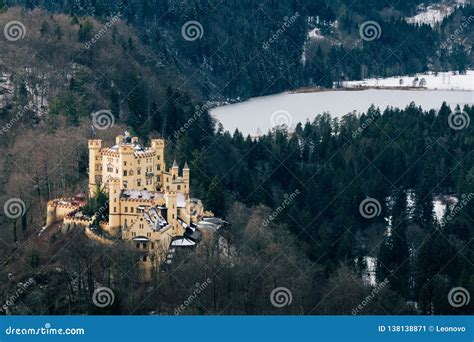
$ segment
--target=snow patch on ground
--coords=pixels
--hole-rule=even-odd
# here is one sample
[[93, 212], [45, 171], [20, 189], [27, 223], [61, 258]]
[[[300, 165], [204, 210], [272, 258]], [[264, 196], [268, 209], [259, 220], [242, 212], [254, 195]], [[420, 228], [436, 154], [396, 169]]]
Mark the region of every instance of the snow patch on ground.
[[433, 72], [422, 74], [417, 74], [413, 76], [398, 76], [386, 78], [375, 78], [365, 79], [361, 81], [346, 81], [342, 83], [343, 87], [348, 88], [370, 87], [391, 88], [407, 88], [418, 87], [433, 90], [457, 90], [474, 91], [474, 70], [469, 70], [464, 74], [455, 74], [452, 72], [440, 72], [436, 74]]
[[422, 5], [424, 4], [418, 6], [418, 13], [414, 16], [405, 18], [406, 22], [410, 24], [427, 24], [433, 26], [443, 21], [444, 18], [448, 16], [452, 13], [460, 6], [467, 4], [469, 0], [456, 0], [455, 2], [448, 4], [433, 4], [428, 6]]
[[450, 207], [456, 205], [458, 201], [457, 197], [453, 195], [448, 195], [444, 196], [438, 196], [433, 199], [433, 205], [435, 216], [438, 222], [441, 222], [445, 214], [448, 204]]
[[366, 269], [364, 275], [363, 273], [362, 279], [368, 284], [372, 286], [376, 286], [376, 258], [371, 256], [364, 256], [364, 261], [366, 265]]
[[320, 40], [326, 38], [321, 34], [321, 30], [318, 28], [314, 28], [308, 32], [308, 37], [311, 39]]

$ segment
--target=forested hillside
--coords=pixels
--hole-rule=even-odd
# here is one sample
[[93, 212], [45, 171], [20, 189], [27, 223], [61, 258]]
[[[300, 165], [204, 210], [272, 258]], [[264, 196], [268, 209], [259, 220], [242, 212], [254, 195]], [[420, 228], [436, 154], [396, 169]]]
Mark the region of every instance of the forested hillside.
[[[26, 28], [25, 38], [14, 41], [0, 39], [0, 204], [13, 197], [23, 199], [26, 214], [15, 220], [0, 214], [0, 294], [7, 299], [19, 283], [33, 276], [37, 284], [10, 308], [16, 314], [172, 314], [194, 288], [196, 274], [212, 280], [212, 288], [187, 307], [188, 314], [349, 314], [374, 289], [367, 279], [369, 259], [378, 261], [371, 275], [390, 284], [364, 310], [362, 314], [472, 314], [472, 305], [455, 309], [447, 303], [446, 291], [460, 285], [474, 293], [473, 245], [474, 189], [474, 107], [448, 108], [427, 112], [413, 104], [407, 108], [370, 108], [361, 116], [350, 114], [337, 121], [330, 114], [314, 113], [314, 121], [297, 125], [293, 134], [278, 129], [253, 140], [237, 132], [226, 132], [209, 116], [210, 99], [246, 97], [311, 85], [329, 86], [341, 78], [411, 73], [431, 68], [464, 70], [472, 64], [471, 45], [472, 30], [465, 30], [462, 42], [440, 52], [439, 44], [472, 12], [471, 6], [457, 10], [438, 27], [409, 25], [399, 17], [413, 14], [419, 1], [380, 2], [376, 1], [314, 1], [305, 5], [297, 1], [197, 1], [9, 1], [0, 14], [0, 24], [20, 20]], [[123, 243], [106, 250], [79, 234], [40, 233], [45, 221], [45, 206], [50, 198], [87, 192], [87, 138], [98, 137], [111, 144], [114, 136], [127, 128], [141, 137], [143, 143], [156, 136], [167, 138], [168, 167], [175, 157], [180, 165], [190, 164], [192, 196], [204, 199], [205, 206], [231, 223], [231, 228], [223, 233], [230, 246], [223, 254], [220, 239], [206, 241], [191, 258], [185, 254], [165, 278], [161, 273], [148, 287], [138, 283], [133, 267], [136, 256]], [[105, 284], [117, 291], [114, 307], [99, 309], [89, 301], [95, 284]], [[268, 301], [268, 292], [282, 284], [293, 291], [293, 305], [279, 310]], [[370, 42], [359, 40], [359, 23], [369, 19], [379, 21], [383, 32], [379, 40]], [[90, 113], [105, 109], [112, 111], [114, 125], [104, 131], [91, 128]], [[461, 209], [448, 205], [443, 219], [435, 216], [433, 200], [449, 196], [468, 201]], [[201, 40], [183, 40], [182, 25], [190, 20], [198, 20], [204, 29]], [[472, 123], [461, 130], [452, 130], [447, 123], [450, 113], [461, 110]], [[361, 215], [360, 204], [367, 197], [379, 201], [378, 215], [369, 218]], [[325, 37], [322, 44], [307, 41], [307, 32], [316, 26]], [[269, 38], [295, 14], [297, 19], [271, 44]], [[306, 47], [306, 63], [300, 60]]]
[[[131, 0], [125, 1], [109, 0], [93, 1], [83, 0], [79, 1], [13, 0], [9, 4], [23, 4], [27, 9], [42, 8], [78, 16], [91, 16], [104, 21], [107, 17], [120, 13], [123, 20], [135, 28], [142, 42], [150, 48], [161, 61], [161, 67], [175, 67], [188, 81], [201, 89], [204, 98], [213, 99], [247, 97], [278, 92], [293, 88], [311, 85], [332, 87], [332, 83], [340, 80], [379, 76], [400, 75], [431, 70], [464, 70], [473, 64], [472, 51], [472, 30], [462, 33], [467, 39], [456, 39], [443, 49], [442, 44], [468, 18], [474, 14], [470, 6], [458, 9], [439, 26], [407, 24], [403, 18], [414, 13], [420, 1], [329, 1], [325, 0], [309, 1], [257, 1], [253, 0], [235, 1], [207, 1]], [[372, 42], [361, 39], [359, 29], [366, 21], [375, 21], [379, 26], [380, 37]], [[190, 40], [183, 39], [182, 26], [191, 21], [197, 21], [198, 35]], [[320, 39], [311, 38], [308, 33], [316, 28], [321, 34]]]

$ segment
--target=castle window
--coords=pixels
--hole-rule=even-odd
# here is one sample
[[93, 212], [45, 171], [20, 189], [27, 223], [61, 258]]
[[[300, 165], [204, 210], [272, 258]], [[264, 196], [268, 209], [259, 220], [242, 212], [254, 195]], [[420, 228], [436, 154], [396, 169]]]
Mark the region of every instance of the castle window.
[[123, 181], [123, 187], [126, 188], [127, 188], [128, 183], [126, 182], [128, 181]]
[[128, 211], [128, 207], [127, 208], [126, 205], [124, 209], [126, 214]]
[[118, 212], [117, 211], [116, 207], [114, 207], [114, 213]]
[[134, 211], [134, 207], [131, 207], [131, 213], [135, 212]]
[[157, 167], [157, 171], [161, 170], [160, 169], [160, 165], [158, 163]]
[[151, 245], [151, 249], [154, 249], [154, 243], [152, 241]]
[[147, 258], [147, 257], [148, 256], [144, 255], [142, 260], [145, 262], [146, 262]]
[[181, 186], [179, 185], [177, 185], [177, 189], [180, 190], [181, 190]]
[[145, 242], [142, 243], [142, 248], [145, 249], [146, 249], [147, 246]]
[[126, 160], [125, 162], [124, 160], [124, 166], [128, 165], [127, 164]]
[[141, 168], [137, 168], [137, 175], [140, 175], [141, 173]]
[[123, 176], [127, 176], [127, 172], [125, 169], [123, 172]]
[[137, 186], [140, 187], [141, 185], [141, 179], [137, 179]]
[[139, 249], [140, 245], [139, 243], [136, 243], [136, 248]]

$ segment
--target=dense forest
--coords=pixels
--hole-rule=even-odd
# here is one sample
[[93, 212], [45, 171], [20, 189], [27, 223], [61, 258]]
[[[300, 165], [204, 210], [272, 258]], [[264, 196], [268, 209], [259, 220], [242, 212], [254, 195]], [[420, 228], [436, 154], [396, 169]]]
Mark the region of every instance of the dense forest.
[[[448, 37], [455, 32], [465, 20], [474, 14], [471, 6], [460, 7], [438, 26], [407, 24], [403, 18], [415, 13], [419, 0], [407, 1], [340, 0], [336, 1], [319, 0], [311, 1], [258, 1], [252, 0], [236, 1], [211, 1], [129, 0], [125, 1], [109, 0], [52, 1], [44, 0], [13, 0], [11, 4], [21, 4], [30, 9], [45, 8], [52, 11], [66, 13], [77, 17], [92, 16], [105, 22], [109, 17], [120, 13], [122, 19], [135, 28], [141, 41], [153, 51], [159, 67], [168, 68], [173, 67], [201, 92], [202, 98], [211, 99], [242, 98], [273, 93], [308, 85], [332, 87], [332, 82], [375, 76], [401, 75], [432, 70], [458, 70], [462, 72], [474, 63], [472, 51], [472, 30], [467, 30], [446, 48], [441, 47]], [[379, 23], [381, 33], [380, 38], [373, 41], [360, 40], [359, 30], [362, 23], [370, 20]], [[191, 41], [184, 41], [181, 35], [181, 27], [188, 21], [199, 21], [202, 38]], [[316, 28], [323, 34], [324, 39], [314, 40], [308, 37], [308, 31]], [[278, 37], [267, 49], [262, 46], [274, 35]]]
[[[357, 1], [344, 16], [346, 1], [312, 2], [302, 9], [298, 1], [279, 2], [227, 1], [213, 8], [211, 2], [123, 1], [124, 15], [91, 48], [83, 48], [105, 24], [107, 16], [120, 10], [116, 1], [73, 2], [19, 1], [25, 8], [5, 8], [0, 15], [1, 23], [20, 19], [27, 29], [26, 37], [13, 44], [0, 39], [1, 126], [11, 128], [0, 131], [0, 201], [16, 196], [26, 203], [26, 215], [14, 220], [0, 214], [0, 294], [9, 299], [18, 283], [33, 277], [36, 284], [17, 299], [12, 313], [33, 314], [176, 314], [176, 310], [201, 282], [208, 285], [182, 314], [351, 314], [356, 306], [373, 293], [373, 286], [366, 281], [368, 257], [376, 259], [375, 278], [388, 283], [359, 314], [472, 314], [472, 305], [454, 309], [447, 301], [447, 292], [459, 285], [474, 293], [473, 244], [474, 143], [473, 124], [457, 132], [447, 125], [449, 115], [457, 109], [474, 120], [474, 107], [450, 108], [444, 105], [437, 111], [427, 112], [413, 104], [406, 108], [370, 108], [362, 115], [348, 114], [338, 121], [329, 114], [314, 113], [314, 121], [298, 124], [293, 134], [279, 128], [256, 139], [222, 129], [208, 113], [210, 100], [270, 93], [306, 85], [328, 85], [342, 78], [410, 73], [435, 68], [465, 70], [471, 63], [467, 37], [459, 48], [437, 55], [438, 45], [459, 21], [472, 13], [472, 7], [459, 8], [437, 28], [410, 25], [387, 14], [387, 7], [372, 1]], [[38, 234], [44, 224], [46, 201], [64, 194], [73, 195], [87, 190], [87, 137], [100, 137], [109, 142], [125, 128], [139, 135], [145, 143], [154, 136], [166, 137], [168, 158], [190, 163], [193, 196], [204, 199], [205, 206], [232, 224], [219, 235], [205, 238], [197, 250], [182, 255], [169, 270], [156, 275], [150, 285], [139, 284], [134, 266], [136, 256], [124, 243], [105, 249], [80, 234]], [[348, 44], [309, 47], [306, 65], [300, 62], [311, 16], [321, 16], [320, 27]], [[358, 23], [368, 17], [379, 19], [384, 33], [379, 41], [350, 43], [358, 30]], [[116, 299], [114, 306], [100, 310], [89, 301], [97, 283], [114, 288]], [[89, 114], [109, 107], [117, 120], [111, 130], [91, 131]], [[204, 28], [203, 38], [189, 44], [179, 39], [183, 22], [198, 18]], [[296, 12], [302, 13], [293, 26], [266, 51], [260, 48], [284, 19]], [[448, 195], [467, 201], [461, 206], [448, 206], [444, 220], [435, 217], [432, 199]], [[277, 309], [268, 299], [270, 291], [280, 285], [292, 290], [292, 305]], [[402, 1], [389, 8], [394, 17], [413, 14], [418, 1]], [[369, 218], [361, 214], [360, 205], [368, 197], [380, 203], [379, 215]], [[330, 22], [338, 18], [341, 27], [332, 34]], [[223, 254], [220, 236], [230, 245]], [[184, 134], [174, 134], [192, 119]], [[403, 44], [393, 56], [388, 49]]]

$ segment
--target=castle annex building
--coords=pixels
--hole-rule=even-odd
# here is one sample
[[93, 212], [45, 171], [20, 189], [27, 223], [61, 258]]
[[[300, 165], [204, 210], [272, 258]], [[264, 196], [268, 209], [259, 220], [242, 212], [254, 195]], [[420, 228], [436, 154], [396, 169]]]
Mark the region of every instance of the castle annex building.
[[[66, 232], [72, 229], [82, 228], [89, 237], [105, 244], [110, 244], [118, 239], [129, 240], [142, 254], [142, 266], [148, 270], [156, 268], [163, 262], [171, 263], [172, 253], [176, 247], [194, 246], [199, 239], [201, 229], [217, 230], [226, 222], [213, 217], [213, 213], [204, 211], [202, 203], [198, 200], [190, 198], [190, 170], [186, 162], [181, 171], [176, 162], [167, 170], [164, 158], [165, 143], [163, 139], [152, 139], [150, 148], [139, 145], [138, 138], [125, 134], [116, 137], [115, 146], [105, 148], [101, 140], [88, 140], [89, 156], [89, 198], [95, 197], [97, 191], [103, 191], [109, 195], [108, 208], [101, 208], [93, 215], [86, 215], [82, 210], [87, 202], [83, 197], [50, 200], [48, 204], [47, 215], [47, 226], [62, 220], [62, 230]], [[108, 221], [103, 220], [98, 222], [97, 218], [102, 214], [101, 210], [108, 210]]]

